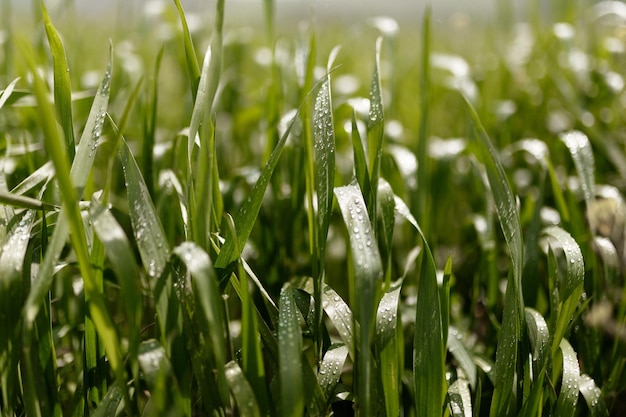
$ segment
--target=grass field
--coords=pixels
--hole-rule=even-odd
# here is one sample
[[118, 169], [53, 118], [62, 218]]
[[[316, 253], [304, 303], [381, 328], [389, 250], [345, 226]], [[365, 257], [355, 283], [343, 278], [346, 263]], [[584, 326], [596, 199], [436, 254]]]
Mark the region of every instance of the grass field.
[[229, 22], [224, 0], [218, 0], [201, 21], [176, 1], [149, 3], [143, 13], [80, 17], [73, 1], [35, 6], [30, 14], [17, 13], [9, 0], [0, 3], [0, 412], [1, 416], [305, 416], [619, 416], [626, 413], [626, 204], [621, 194], [626, 186], [626, 3], [613, 1], [529, 2], [526, 22], [516, 22], [509, 2], [499, 1], [494, 20], [478, 23], [464, 14], [435, 24], [427, 8], [422, 21], [411, 24], [377, 16], [347, 27], [310, 18], [300, 22], [276, 21], [276, 3], [266, 0], [258, 28]]

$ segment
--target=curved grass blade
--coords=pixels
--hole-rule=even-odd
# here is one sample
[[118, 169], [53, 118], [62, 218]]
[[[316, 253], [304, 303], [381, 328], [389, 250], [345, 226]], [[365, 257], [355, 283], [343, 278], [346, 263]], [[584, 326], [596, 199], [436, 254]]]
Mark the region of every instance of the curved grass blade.
[[0, 97], [0, 109], [2, 108], [12, 94], [14, 90], [15, 86], [20, 79], [19, 77], [15, 79], [1, 92]]
[[[322, 290], [322, 308], [335, 328], [338, 332], [341, 339], [347, 348], [350, 356], [353, 361], [355, 360], [354, 341], [353, 337], [354, 333], [353, 328], [354, 321], [352, 311], [346, 302], [329, 286], [325, 284]], [[313, 288], [312, 281], [310, 278], [301, 288], [313, 296]]]
[[[334, 394], [336, 386], [339, 382], [345, 362], [349, 353], [347, 346], [342, 344], [343, 345], [332, 345], [325, 354], [322, 360], [317, 378], [319, 386], [320, 386], [327, 401], [327, 405], [329, 404]], [[312, 405], [309, 409], [313, 409]]]
[[[290, 121], [286, 130], [281, 137], [259, 177], [246, 201], [242, 205], [235, 218], [235, 223], [237, 230], [237, 245], [233, 242], [234, 236], [226, 240], [215, 262], [215, 268], [218, 272], [220, 278], [220, 282], [222, 287], [226, 285], [229, 274], [232, 270], [233, 264], [240, 256], [242, 250], [249, 237], [259, 212], [263, 198], [271, 177], [293, 126], [298, 116], [297, 112]], [[236, 253], [235, 247], [239, 248]]]
[[54, 101], [57, 114], [60, 124], [63, 129], [65, 137], [65, 146], [70, 162], [74, 159], [75, 153], [75, 143], [73, 125], [70, 75], [65, 50], [61, 39], [56, 29], [51, 21], [46, 8], [43, 2], [41, 2], [42, 13], [44, 20], [46, 32], [54, 64]]
[[585, 271], [584, 262], [581, 250], [577, 243], [569, 233], [559, 227], [554, 226], [544, 229], [543, 233], [547, 238], [552, 252], [554, 255], [557, 248], [561, 249], [565, 257], [564, 268], [562, 263], [556, 268], [557, 279], [556, 285], [558, 289], [556, 304], [553, 308], [556, 320], [553, 333], [552, 352], [554, 355], [565, 334], [568, 326], [573, 317], [583, 291], [584, 277]]
[[385, 284], [387, 287], [391, 285], [392, 248], [392, 244], [395, 222], [395, 200], [393, 191], [390, 184], [385, 179], [380, 179], [378, 186], [378, 210], [383, 227], [382, 234], [382, 240], [384, 244], [382, 248], [382, 256], [384, 260], [384, 265]]
[[560, 138], [565, 144], [570, 152], [579, 177], [580, 177], [582, 191], [588, 207], [595, 198], [594, 162], [593, 151], [589, 140], [585, 134], [579, 131], [572, 131], [561, 135]]
[[146, 407], [143, 414], [150, 415], [179, 415], [184, 415], [183, 410], [185, 409], [183, 399], [171, 364], [167, 357], [165, 350], [156, 340], [151, 339], [140, 343], [139, 349], [138, 361], [151, 395], [151, 401]]
[[191, 276], [193, 289], [187, 288], [192, 292], [196, 306], [196, 314], [202, 314], [206, 324], [201, 320], [196, 320], [197, 329], [205, 333], [205, 343], [201, 346], [213, 360], [215, 367], [220, 399], [224, 405], [229, 403], [229, 397], [225, 378], [226, 348], [224, 322], [221, 308], [222, 304], [221, 294], [218, 289], [216, 277], [208, 254], [193, 242], [184, 242], [172, 251], [182, 260]]
[[225, 372], [226, 380], [232, 393], [240, 415], [254, 417], [261, 417], [261, 413], [258, 406], [257, 400], [251, 387], [243, 372], [237, 363], [232, 360], [225, 365]]
[[302, 416], [304, 412], [305, 398], [303, 379], [302, 352], [302, 337], [297, 307], [292, 293], [293, 289], [287, 286], [282, 289], [279, 302], [278, 343], [279, 351], [280, 405], [279, 414], [286, 417], [293, 417]]
[[515, 200], [503, 168], [498, 158], [498, 154], [490, 140], [476, 112], [468, 98], [463, 95], [469, 115], [474, 134], [477, 139], [481, 155], [481, 161], [485, 165], [487, 176], [504, 236], [508, 247], [512, 265], [512, 272], [509, 276], [506, 292], [502, 326], [499, 336], [498, 345], [496, 352], [496, 381], [490, 414], [494, 416], [502, 416], [506, 414], [512, 396], [518, 353], [518, 349], [524, 317], [523, 312], [524, 304], [521, 281], [524, 262], [523, 256], [524, 245], [522, 237], [519, 215], [516, 208]]
[[580, 378], [578, 386], [581, 394], [582, 394], [592, 417], [605, 417], [609, 415], [603, 398], [601, 389], [597, 386], [592, 378], [585, 374], [583, 374]]
[[402, 281], [397, 281], [383, 296], [380, 302], [377, 310], [376, 331], [376, 346], [379, 357], [379, 361], [378, 365], [381, 376], [386, 413], [390, 416], [400, 415], [400, 387], [401, 371], [403, 368], [401, 358], [403, 354], [401, 348], [402, 346], [398, 332], [400, 331], [398, 324], [399, 316], [398, 311], [400, 299], [400, 291], [402, 287]]
[[123, 400], [123, 393], [116, 384], [114, 384], [108, 388], [107, 392], [98, 406], [94, 412], [92, 417], [115, 417], [123, 414], [123, 410], [124, 403]]
[[452, 326], [450, 326], [448, 330], [448, 336], [447, 340], [448, 344], [448, 350], [454, 358], [463, 372], [465, 377], [472, 387], [476, 387], [477, 381], [477, 367], [470, 353], [462, 340], [462, 336], [458, 329]]
[[472, 417], [473, 415], [472, 411], [471, 394], [468, 381], [464, 377], [462, 371], [458, 370], [462, 377], [457, 378], [454, 382], [450, 384], [448, 391], [450, 414], [453, 417]]
[[428, 132], [429, 110], [430, 106], [429, 99], [431, 84], [430, 79], [431, 61], [431, 8], [427, 7], [423, 19], [422, 58], [420, 80], [420, 118], [417, 155], [417, 182], [418, 186], [415, 195], [417, 214], [417, 218], [427, 234], [429, 233], [430, 227], [428, 223], [428, 209], [429, 193], [428, 168], [429, 164], [428, 153]]
[[560, 348], [562, 355], [562, 380], [560, 392], [557, 402], [555, 411], [555, 415], [573, 415], [576, 409], [576, 405], [578, 400], [578, 396], [580, 379], [580, 371], [577, 357], [575, 352], [567, 340], [563, 339], [560, 343]]
[[527, 307], [525, 309], [527, 329], [532, 350], [531, 349], [533, 364], [533, 371], [535, 375], [538, 375], [547, 363], [549, 359], [549, 353], [548, 349], [550, 345], [550, 336], [547, 323], [541, 314], [535, 310]]
[[357, 394], [357, 401], [359, 412], [368, 415], [373, 415], [373, 405], [370, 393], [372, 386], [372, 362], [370, 344], [375, 321], [376, 301], [376, 293], [382, 278], [382, 264], [380, 256], [365, 202], [358, 185], [352, 183], [351, 185], [335, 188], [335, 194], [349, 235], [354, 275], [352, 287], [355, 291], [354, 308], [355, 320], [360, 326], [357, 338], [356, 351], [357, 380], [358, 385]]

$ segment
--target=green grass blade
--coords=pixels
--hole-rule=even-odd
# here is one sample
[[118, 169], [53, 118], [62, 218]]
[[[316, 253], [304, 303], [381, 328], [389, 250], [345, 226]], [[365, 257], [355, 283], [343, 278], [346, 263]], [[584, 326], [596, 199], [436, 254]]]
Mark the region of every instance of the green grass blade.
[[[333, 202], [334, 177], [335, 169], [335, 138], [330, 81], [330, 72], [321, 85], [315, 100], [313, 115], [313, 128], [314, 154], [316, 170], [315, 175], [315, 187], [318, 207], [317, 216], [317, 241], [316, 245], [320, 267], [324, 264], [326, 242]], [[328, 63], [328, 67], [332, 66], [335, 52], [333, 51]]]
[[445, 370], [445, 354], [444, 337], [442, 331], [442, 314], [440, 300], [440, 293], [437, 281], [436, 267], [431, 250], [420, 228], [417, 229], [424, 243], [424, 254], [417, 290], [416, 326], [414, 340], [413, 367], [416, 395], [415, 399], [418, 415], [429, 416], [440, 416], [443, 408], [446, 389]]
[[417, 218], [428, 236], [430, 228], [428, 210], [429, 193], [428, 168], [429, 164], [428, 153], [428, 129], [430, 101], [430, 72], [431, 66], [430, 59], [431, 37], [431, 9], [429, 6], [424, 14], [423, 23], [422, 54], [420, 81], [420, 118], [417, 157], [417, 182], [418, 186], [415, 195]]
[[468, 381], [464, 378], [458, 378], [449, 386], [448, 390], [450, 413], [451, 417], [472, 417], [472, 407], [470, 387]]
[[54, 65], [54, 101], [58, 118], [65, 136], [65, 146], [70, 162], [74, 159], [75, 153], [75, 143], [73, 125], [70, 74], [64, 46], [62, 41], [56, 29], [52, 23], [43, 2], [42, 1], [41, 6], [45, 24], [45, 28], [53, 59]]
[[136, 161], [126, 143], [123, 139], [119, 149], [119, 156], [123, 169], [127, 190], [129, 206], [129, 213], [135, 237], [143, 265], [150, 278], [154, 280], [160, 280], [167, 264], [169, 256], [169, 245], [164, 237], [164, 232]]
[[582, 394], [592, 417], [605, 417], [609, 415], [606, 405], [603, 398], [601, 389], [596, 384], [592, 378], [585, 374], [583, 374], [580, 378], [578, 386], [581, 394]]
[[151, 82], [148, 86], [143, 111], [143, 135], [142, 158], [142, 170], [146, 184], [151, 195], [153, 195], [154, 189], [154, 151], [157, 116], [159, 92], [159, 76], [164, 50], [162, 46], [157, 55], [154, 68], [152, 75]]
[[[215, 262], [215, 267], [219, 275], [223, 286], [232, 270], [233, 263], [240, 257], [240, 253], [249, 237], [258, 215], [263, 199], [266, 190], [270, 180], [292, 128], [298, 116], [296, 113], [290, 121], [286, 130], [280, 139], [270, 157], [248, 197], [239, 210], [235, 218], [235, 223], [237, 230], [237, 244], [233, 241], [234, 237], [227, 239], [220, 252]], [[236, 246], [239, 251], [234, 251]]]
[[573, 317], [579, 302], [583, 289], [585, 270], [584, 261], [580, 247], [569, 233], [558, 227], [555, 226], [544, 229], [543, 234], [547, 237], [552, 253], [556, 253], [557, 248], [561, 249], [565, 258], [565, 267], [557, 266], [556, 288], [558, 288], [558, 301], [559, 305], [554, 306], [554, 314], [556, 314], [556, 323], [553, 332], [552, 353], [555, 354], [558, 347], [564, 337], [568, 326]]
[[240, 415], [254, 417], [261, 417], [261, 413], [255, 396], [251, 386], [237, 363], [232, 360], [225, 365], [225, 372], [226, 380], [232, 393]]
[[31, 233], [31, 229], [36, 216], [34, 211], [28, 210], [19, 219], [15, 217], [10, 220], [14, 225], [1, 249], [0, 256], [0, 335], [0, 378], [2, 389], [3, 404], [6, 410], [13, 410], [20, 386], [17, 363], [19, 362], [20, 348], [18, 329], [21, 321], [20, 310], [23, 298], [23, 284], [24, 264]]
[[4, 89], [0, 95], [0, 109], [1, 109], [11, 96], [14, 90], [15, 86], [20, 79], [21, 78], [16, 78]]
[[111, 385], [108, 390], [106, 394], [98, 405], [95, 411], [94, 409], [93, 417], [107, 417], [118, 416], [123, 414], [123, 394], [117, 385]]
[[580, 378], [580, 372], [577, 355], [567, 340], [563, 339], [560, 343], [560, 348], [562, 355], [562, 380], [561, 387], [555, 410], [555, 415], [573, 415], [578, 401], [578, 397]]
[[[55, 167], [56, 177], [69, 224], [70, 239], [78, 260], [79, 268], [83, 277], [85, 295], [89, 300], [89, 308], [93, 322], [100, 337], [103, 342], [106, 353], [119, 385], [125, 386], [126, 380], [121, 351], [116, 330], [108, 313], [103, 297], [98, 288], [90, 262], [89, 252], [83, 223], [78, 202], [79, 195], [72, 181], [68, 159], [64, 151], [64, 145], [59, 135], [53, 110], [48, 100], [48, 96], [44, 82], [37, 74], [31, 51], [24, 47], [34, 79], [34, 87], [39, 107], [39, 114], [44, 135], [44, 145]], [[80, 155], [77, 155], [77, 163], [80, 163]], [[128, 394], [126, 390], [125, 395], [128, 399]]]
[[477, 366], [468, 349], [462, 339], [462, 335], [460, 331], [451, 325], [448, 330], [448, 336], [447, 340], [448, 344], [447, 349], [456, 361], [458, 365], [463, 372], [465, 377], [472, 387], [477, 387]]
[[379, 367], [381, 376], [386, 415], [399, 415], [400, 411], [400, 383], [402, 366], [403, 364], [400, 358], [402, 357], [401, 340], [399, 333], [402, 327], [398, 326], [399, 320], [399, 313], [400, 293], [402, 281], [395, 283], [382, 297], [377, 310], [376, 331], [376, 346], [379, 357]]
[[383, 150], [384, 126], [384, 108], [382, 94], [382, 88], [380, 74], [380, 55], [383, 38], [379, 37], [376, 42], [375, 61], [375, 65], [372, 77], [370, 89], [370, 100], [369, 117], [367, 125], [368, 137], [367, 149], [368, 153], [368, 164], [370, 171], [370, 184], [372, 185], [370, 199], [368, 202], [368, 211], [371, 219], [375, 221], [377, 217], [376, 213], [378, 180], [380, 176], [380, 168]]
[[524, 246], [519, 218], [514, 197], [498, 155], [469, 99], [463, 96], [469, 115], [474, 134], [478, 141], [482, 162], [485, 166], [488, 179], [503, 233], [508, 246], [513, 270], [509, 276], [505, 300], [502, 328], [499, 337], [496, 355], [496, 383], [490, 412], [492, 416], [502, 416], [506, 414], [511, 399], [518, 354], [518, 346], [521, 336], [521, 329], [524, 318], [523, 314], [524, 304], [521, 281], [524, 262], [523, 255]]
[[[264, 415], [270, 412], [270, 400], [265, 379], [266, 374], [263, 359], [263, 355], [259, 333], [256, 313], [250, 293], [248, 282], [248, 276], [244, 267], [243, 262], [239, 262], [237, 275], [239, 278], [239, 289], [238, 293], [241, 301], [241, 336], [242, 341], [241, 348], [242, 364], [243, 370], [248, 381], [250, 381], [251, 388], [256, 395], [257, 401]], [[233, 219], [230, 215], [226, 215], [230, 236], [236, 237], [236, 232]], [[254, 283], [260, 284], [258, 278]], [[236, 252], [239, 252], [238, 247]]]
[[210, 341], [210, 346], [206, 342], [202, 348], [210, 351], [215, 365], [220, 397], [223, 404], [229, 404], [224, 367], [226, 362], [225, 333], [222, 309], [222, 300], [217, 284], [217, 280], [208, 254], [193, 242], [184, 242], [172, 251], [184, 262], [187, 270], [191, 275], [196, 306], [196, 315], [200, 312], [204, 315], [208, 328], [204, 329], [206, 341]]
[[533, 373], [538, 376], [541, 371], [548, 362], [549, 356], [550, 336], [547, 323], [541, 314], [535, 310], [527, 307], [525, 309], [527, 329], [531, 346], [531, 350], [533, 363]]
[[329, 404], [334, 394], [336, 387], [340, 380], [345, 362], [349, 353], [348, 349], [346, 345], [332, 345], [326, 352], [322, 360], [317, 378], [319, 386], [321, 387], [328, 404]]
[[354, 306], [355, 321], [360, 324], [356, 346], [357, 386], [357, 406], [361, 415], [371, 415], [373, 411], [373, 402], [370, 394], [373, 382], [372, 377], [372, 358], [370, 345], [374, 328], [377, 301], [376, 294], [382, 278], [382, 264], [378, 248], [367, 211], [367, 206], [357, 184], [335, 188], [336, 198], [349, 234], [354, 274], [354, 282], [353, 286], [355, 293]]
[[140, 344], [139, 349], [138, 361], [145, 381], [150, 391], [150, 395], [151, 400], [146, 406], [144, 410], [144, 414], [149, 415], [184, 415], [183, 399], [171, 364], [167, 357], [165, 350], [156, 340], [152, 339], [144, 341]]
[[593, 152], [589, 140], [585, 134], [579, 131], [572, 131], [561, 135], [560, 139], [564, 142], [571, 154], [576, 170], [581, 181], [581, 188], [588, 207], [595, 198], [594, 159]]
[[383, 244], [381, 249], [384, 266], [385, 284], [387, 288], [391, 284], [392, 260], [392, 244], [395, 222], [395, 200], [393, 191], [390, 184], [385, 179], [380, 179], [378, 186], [378, 210], [383, 229], [381, 235]]
[[90, 207], [90, 220], [96, 234], [104, 246], [105, 253], [111, 262], [111, 267], [117, 277], [126, 312], [125, 320], [129, 327], [129, 337], [130, 341], [129, 352], [131, 360], [136, 357], [139, 341], [139, 335], [142, 317], [142, 297], [139, 279], [139, 269], [134, 257], [132, 248], [122, 228], [115, 219], [110, 210], [101, 205], [98, 201], [92, 200]]
[[281, 292], [279, 303], [278, 339], [279, 355], [280, 407], [280, 415], [287, 417], [293, 417], [302, 416], [304, 412], [305, 399], [302, 365], [302, 336], [300, 326], [300, 319], [297, 306], [292, 293], [293, 289], [289, 287], [284, 287]]
[[47, 203], [38, 199], [12, 193], [0, 191], [0, 204], [29, 209], [32, 210], [54, 210], [59, 208], [55, 205]]
[[355, 176], [360, 187], [367, 200], [371, 193], [371, 189], [367, 159], [363, 142], [358, 128], [356, 114], [356, 110], [354, 110], [352, 115], [351, 136], [353, 148]]
[[[182, 7], [180, 0], [174, 0], [176, 8], [177, 8], [183, 30], [183, 41], [188, 74], [192, 95], [195, 99], [200, 77], [200, 71], [196, 54], [183, 8]], [[193, 141], [193, 138], [189, 139]]]

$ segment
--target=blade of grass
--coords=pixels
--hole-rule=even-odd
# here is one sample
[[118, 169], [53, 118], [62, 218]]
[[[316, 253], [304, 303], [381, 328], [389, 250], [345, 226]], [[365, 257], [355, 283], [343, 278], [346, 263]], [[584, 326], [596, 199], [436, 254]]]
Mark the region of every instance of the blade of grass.
[[279, 356], [280, 408], [280, 415], [287, 417], [293, 417], [302, 416], [304, 412], [305, 400], [302, 366], [302, 337], [297, 307], [294, 300], [291, 287], [287, 286], [281, 290], [279, 302], [278, 340]]
[[401, 348], [399, 332], [402, 329], [398, 326], [399, 316], [400, 291], [402, 287], [402, 281], [398, 281], [392, 285], [390, 289], [383, 295], [377, 309], [376, 332], [376, 345], [379, 358], [378, 365], [380, 369], [386, 414], [390, 416], [400, 415], [400, 375], [403, 368], [401, 358], [403, 354]]
[[[78, 260], [79, 268], [83, 277], [85, 294], [89, 299], [89, 312], [99, 335], [102, 339], [109, 362], [115, 374], [119, 386], [126, 386], [126, 377], [117, 333], [106, 308], [102, 294], [98, 290], [89, 259], [89, 250], [86, 239], [84, 227], [78, 203], [78, 196], [83, 192], [77, 192], [71, 178], [69, 163], [67, 156], [64, 152], [64, 145], [59, 135], [52, 107], [49, 102], [45, 85], [42, 79], [38, 75], [32, 53], [25, 44], [23, 48], [31, 71], [33, 75], [34, 87], [39, 107], [39, 114], [44, 135], [44, 144], [55, 167], [56, 176], [67, 217], [69, 223], [70, 239]], [[128, 391], [125, 389], [125, 398], [129, 400]], [[76, 162], [80, 164], [80, 159]]]
[[[196, 311], [202, 313], [208, 327], [198, 327], [207, 334], [203, 335], [209, 342], [200, 347], [209, 351], [214, 363], [219, 390], [219, 394], [222, 404], [229, 404], [229, 397], [225, 378], [224, 367], [226, 362], [225, 335], [223, 316], [221, 308], [221, 295], [217, 286], [217, 280], [208, 254], [193, 242], [184, 242], [172, 251], [184, 262], [187, 270], [191, 275], [196, 306]], [[204, 323], [198, 320], [198, 324]]]
[[472, 409], [471, 394], [468, 381], [464, 378], [461, 370], [457, 370], [463, 377], [459, 377], [449, 386], [448, 391], [450, 411], [450, 415], [453, 417], [472, 417]]
[[19, 77], [15, 79], [1, 92], [0, 97], [0, 109], [2, 108], [12, 94], [14, 90], [15, 86], [20, 79]]
[[373, 224], [374, 234], [377, 235], [376, 218], [378, 185], [380, 174], [380, 167], [383, 149], [384, 127], [384, 108], [382, 94], [382, 88], [380, 74], [380, 56], [383, 38], [379, 37], [376, 42], [375, 61], [375, 65], [372, 77], [370, 89], [370, 98], [369, 116], [367, 125], [368, 139], [367, 149], [368, 151], [368, 164], [370, 171], [370, 179], [371, 189], [369, 194], [365, 194], [369, 216], [374, 222]]
[[577, 243], [569, 233], [558, 227], [555, 226], [544, 229], [543, 233], [547, 238], [552, 252], [555, 253], [556, 248], [562, 249], [565, 259], [565, 269], [557, 266], [556, 275], [556, 288], [558, 288], [558, 304], [553, 307], [554, 316], [556, 320], [554, 324], [552, 346], [552, 354], [555, 355], [559, 345], [564, 337], [568, 326], [574, 315], [583, 291], [585, 269], [584, 262], [581, 250]]
[[451, 325], [448, 330], [447, 347], [448, 350], [453, 357], [455, 359], [470, 385], [475, 388], [477, 383], [477, 367], [471, 354], [462, 339], [462, 335], [460, 331]]
[[374, 405], [370, 394], [373, 382], [372, 377], [372, 368], [373, 364], [370, 345], [372, 341], [372, 332], [374, 328], [377, 299], [377, 291], [382, 279], [382, 264], [372, 227], [367, 211], [367, 206], [358, 185], [353, 184], [346, 186], [335, 188], [335, 194], [349, 235], [354, 275], [352, 287], [355, 291], [354, 304], [355, 320], [360, 326], [357, 337], [356, 350], [357, 407], [360, 415], [372, 415]]
[[151, 394], [151, 402], [144, 408], [144, 413], [159, 413], [159, 415], [181, 415], [182, 410], [184, 410], [183, 399], [173, 370], [172, 365], [168, 359], [165, 349], [154, 339], [143, 341], [139, 346], [139, 351], [138, 360], [144, 379], [147, 384]]
[[[188, 73], [190, 84], [191, 92], [194, 99], [195, 100], [197, 90], [200, 78], [200, 71], [193, 43], [189, 30], [184, 11], [180, 2], [180, 0], [173, 0], [178, 11], [183, 31], [183, 42]], [[193, 142], [193, 137], [189, 139]]]
[[226, 380], [232, 393], [240, 415], [254, 417], [261, 417], [261, 413], [255, 396], [251, 386], [238, 364], [233, 361], [229, 361], [225, 367], [225, 372]]
[[508, 281], [501, 329], [496, 352], [496, 381], [490, 414], [494, 416], [502, 416], [506, 414], [512, 395], [516, 367], [512, 364], [517, 364], [519, 343], [524, 320], [523, 310], [524, 302], [522, 291], [522, 272], [524, 263], [523, 254], [524, 245], [521, 230], [519, 215], [516, 208], [515, 200], [502, 165], [499, 161], [497, 152], [490, 140], [477, 114], [468, 98], [463, 96], [470, 118], [470, 122], [480, 150], [481, 161], [485, 166], [489, 183], [504, 236], [507, 244], [512, 265], [512, 269]]
[[[235, 217], [235, 223], [237, 231], [237, 245], [234, 241], [234, 237], [226, 240], [215, 262], [215, 268], [219, 275], [221, 287], [225, 287], [234, 262], [238, 259], [256, 221], [263, 199], [266, 190], [270, 180], [292, 128], [298, 116], [296, 113], [290, 121], [286, 130], [278, 142], [267, 163], [264, 167], [259, 178], [255, 184], [247, 199], [243, 204]], [[234, 250], [237, 246], [239, 254]]]
[[[318, 383], [322, 390], [327, 401], [327, 407], [330, 403], [335, 391], [335, 389], [341, 378], [343, 368], [349, 352], [346, 345], [340, 344], [342, 345], [331, 345], [323, 357], [317, 377]], [[309, 409], [313, 408], [311, 405]]]
[[567, 340], [563, 339], [559, 344], [562, 355], [562, 380], [561, 387], [555, 410], [555, 415], [573, 415], [577, 405], [580, 377], [580, 372], [577, 355]]
[[570, 152], [575, 165], [576, 170], [580, 178], [583, 195], [588, 207], [595, 198], [594, 161], [593, 151], [589, 140], [585, 134], [579, 131], [571, 131], [560, 136], [561, 141], [563, 141]]
[[16, 405], [15, 401], [20, 387], [17, 363], [20, 355], [19, 328], [21, 320], [20, 313], [20, 308], [23, 298], [24, 263], [33, 224], [35, 217], [35, 211], [27, 210], [20, 218], [16, 217], [8, 220], [14, 223], [14, 227], [10, 231], [1, 249], [0, 256], [0, 335], [0, 362], [3, 405], [6, 410], [13, 410]]
[[428, 132], [429, 110], [430, 106], [429, 102], [430, 88], [431, 83], [430, 79], [431, 17], [431, 8], [427, 7], [423, 20], [422, 51], [422, 58], [420, 80], [420, 118], [417, 157], [417, 183], [418, 185], [415, 196], [417, 219], [425, 232], [427, 237], [430, 229], [429, 222], [429, 212], [428, 202], [429, 196], [428, 165]]
[[149, 193], [154, 196], [154, 187], [155, 183], [154, 176], [154, 151], [158, 104], [159, 82], [159, 76], [164, 49], [162, 46], [157, 55], [151, 81], [147, 89], [142, 113], [143, 117], [143, 131], [142, 154], [142, 170]]
[[581, 394], [582, 394], [592, 417], [605, 417], [609, 415], [603, 398], [601, 389], [596, 384], [592, 378], [585, 374], [583, 374], [580, 378], [578, 386]]
[[48, 41], [53, 58], [54, 68], [54, 101], [58, 119], [65, 135], [65, 146], [70, 164], [75, 157], [75, 145], [72, 111], [70, 73], [64, 46], [60, 36], [53, 24], [49, 16], [43, 0], [41, 6]]

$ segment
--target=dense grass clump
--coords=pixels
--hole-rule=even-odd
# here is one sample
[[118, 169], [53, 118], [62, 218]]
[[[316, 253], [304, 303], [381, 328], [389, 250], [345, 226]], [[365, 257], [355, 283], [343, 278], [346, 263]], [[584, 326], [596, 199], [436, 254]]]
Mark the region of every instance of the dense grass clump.
[[428, 9], [415, 32], [379, 16], [344, 29], [325, 22], [296, 27], [276, 20], [274, 2], [264, 1], [265, 23], [252, 29], [227, 21], [224, 0], [217, 0], [202, 25], [178, 1], [150, 3], [143, 15], [134, 15], [120, 2], [117, 28], [105, 18], [85, 24], [75, 13], [73, 1], [48, 11], [43, 4], [34, 13], [36, 24], [30, 32], [13, 25], [11, 1], [3, 2], [0, 44], [0, 413], [4, 416], [90, 415], [405, 416], [622, 415], [626, 409], [626, 305], [625, 282], [626, 92], [624, 79], [626, 14], [622, 2], [554, 2], [548, 22], [538, 2], [529, 2], [528, 23], [513, 23], [507, 1], [501, 1], [496, 23], [470, 25], [458, 16], [447, 25], [434, 24]]

